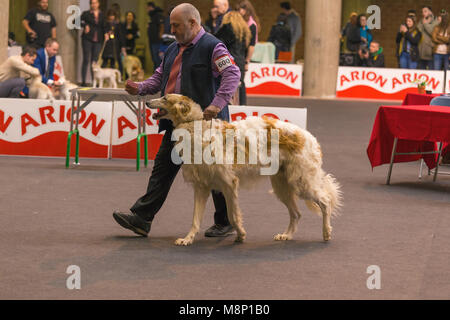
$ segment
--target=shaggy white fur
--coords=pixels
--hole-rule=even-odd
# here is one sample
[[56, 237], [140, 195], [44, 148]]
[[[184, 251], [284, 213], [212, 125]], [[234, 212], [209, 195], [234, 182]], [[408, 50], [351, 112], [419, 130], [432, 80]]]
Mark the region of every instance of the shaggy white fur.
[[[205, 121], [200, 106], [185, 96], [174, 94], [170, 94], [164, 97], [152, 101], [150, 106], [161, 110], [152, 117], [157, 120], [165, 118], [172, 121], [175, 129], [183, 129], [189, 131], [192, 135], [191, 143], [193, 148], [194, 142], [201, 138], [203, 148], [214, 142], [214, 136], [210, 139], [195, 135], [195, 124], [200, 122], [203, 132], [211, 128], [224, 132], [228, 129], [233, 132], [265, 129], [269, 133], [267, 138], [270, 142], [271, 130], [278, 130], [279, 136], [279, 169], [277, 173], [270, 176], [273, 191], [280, 201], [286, 205], [290, 216], [290, 222], [286, 230], [282, 233], [275, 235], [274, 240], [291, 240], [301, 216], [297, 203], [300, 198], [304, 199], [309, 209], [323, 216], [323, 238], [326, 242], [331, 239], [332, 228], [330, 223], [331, 217], [341, 205], [342, 198], [339, 184], [330, 174], [326, 174], [322, 169], [322, 153], [316, 138], [307, 131], [292, 124], [273, 119], [252, 117], [237, 122], [229, 123], [219, 120]], [[238, 189], [241, 185], [255, 182], [260, 178], [265, 177], [259, 174], [259, 169], [264, 166], [259, 160], [257, 164], [250, 164], [248, 160], [256, 150], [260, 150], [260, 144], [258, 149], [249, 148], [249, 141], [242, 145], [236, 144], [234, 155], [239, 152], [238, 148], [242, 148], [247, 157], [245, 164], [232, 163], [234, 164], [195, 164], [193, 152], [191, 164], [184, 164], [182, 168], [185, 181], [190, 182], [194, 188], [194, 214], [192, 227], [187, 236], [176, 240], [175, 245], [191, 245], [200, 227], [207, 200], [211, 190], [219, 190], [225, 195], [229, 221], [237, 232], [236, 242], [241, 242], [245, 240], [246, 236], [242, 221], [242, 214], [238, 202]]]

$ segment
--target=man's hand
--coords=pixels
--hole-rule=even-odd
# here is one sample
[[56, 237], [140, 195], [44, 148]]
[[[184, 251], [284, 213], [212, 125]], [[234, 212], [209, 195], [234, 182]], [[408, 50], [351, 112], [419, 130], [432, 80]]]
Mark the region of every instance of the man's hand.
[[204, 119], [206, 120], [210, 120], [217, 117], [217, 114], [222, 110], [218, 107], [213, 105], [209, 105], [204, 111]]
[[85, 34], [88, 34], [90, 31], [90, 27], [91, 26], [87, 25], [85, 27], [84, 33], [85, 31]]
[[125, 89], [129, 94], [134, 95], [138, 95], [139, 88], [139, 84], [130, 80], [127, 80], [125, 87]]

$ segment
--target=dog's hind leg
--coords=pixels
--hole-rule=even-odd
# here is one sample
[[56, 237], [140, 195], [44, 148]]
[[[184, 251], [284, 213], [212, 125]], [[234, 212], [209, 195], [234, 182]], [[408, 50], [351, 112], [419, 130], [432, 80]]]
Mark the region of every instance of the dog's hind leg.
[[237, 236], [234, 242], [243, 242], [246, 238], [246, 232], [243, 226], [242, 215], [238, 202], [238, 185], [237, 179], [233, 181], [232, 186], [229, 186], [224, 189], [223, 193], [226, 201], [227, 213], [230, 223], [237, 232]]
[[323, 220], [323, 241], [327, 241], [331, 240], [331, 236], [332, 230], [330, 219], [331, 221], [331, 210], [330, 206], [325, 204], [322, 202], [316, 202], [319, 206], [322, 212]]
[[276, 175], [271, 177], [271, 181], [274, 193], [287, 208], [290, 216], [290, 221], [288, 226], [285, 232], [274, 236], [274, 240], [279, 241], [291, 240], [293, 235], [297, 229], [298, 223], [301, 217], [300, 211], [297, 205], [298, 198], [292, 190], [285, 178], [285, 174], [281, 172]]
[[194, 209], [192, 226], [189, 232], [185, 238], [180, 238], [175, 241], [175, 245], [184, 246], [190, 245], [193, 243], [195, 236], [198, 232], [200, 228], [203, 217], [204, 212], [206, 203], [209, 196], [209, 190], [201, 188], [194, 188]]

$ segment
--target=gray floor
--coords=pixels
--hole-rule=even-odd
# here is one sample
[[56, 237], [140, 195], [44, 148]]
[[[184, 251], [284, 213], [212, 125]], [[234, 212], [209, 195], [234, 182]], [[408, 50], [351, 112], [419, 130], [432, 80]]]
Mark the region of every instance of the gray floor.
[[[324, 168], [335, 175], [343, 187], [345, 202], [341, 216], [331, 221], [334, 228], [333, 240], [328, 243], [322, 241], [321, 220], [302, 205], [303, 214], [299, 229], [292, 242], [272, 242], [272, 237], [286, 227], [289, 218], [285, 208], [268, 193], [270, 186], [267, 181], [253, 190], [242, 190], [240, 196], [248, 237], [245, 244], [233, 244], [233, 237], [222, 239], [206, 239], [201, 233], [192, 247], [175, 247], [172, 242], [189, 231], [194, 192], [178, 176], [165, 205], [156, 218], [149, 238], [140, 238], [119, 227], [110, 216], [114, 208], [126, 209], [145, 191], [150, 168], [136, 173], [133, 161], [117, 160], [108, 161], [83, 159], [80, 167], [66, 171], [63, 159], [47, 159], [0, 157], [0, 299], [11, 299], [300, 299], [450, 299], [450, 242], [448, 235], [450, 228], [450, 177], [441, 176], [435, 184], [430, 177], [418, 180], [418, 163], [397, 164], [394, 168], [391, 187], [384, 185], [388, 166], [372, 169], [365, 153], [374, 118], [380, 102], [252, 98], [248, 104], [293, 107], [308, 107], [308, 127], [321, 143], [324, 155]], [[66, 268], [75, 264], [81, 268], [81, 290], [67, 290], [66, 285]], [[368, 290], [366, 283], [368, 278], [367, 267], [378, 265], [381, 271], [381, 290]], [[211, 225], [213, 207], [209, 200], [202, 231]]]

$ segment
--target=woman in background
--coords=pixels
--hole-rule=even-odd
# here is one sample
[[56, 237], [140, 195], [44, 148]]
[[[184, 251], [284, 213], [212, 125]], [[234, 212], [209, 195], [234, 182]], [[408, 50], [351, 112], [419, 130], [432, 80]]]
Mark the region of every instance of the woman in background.
[[246, 70], [248, 70], [248, 65], [250, 62], [253, 55], [254, 50], [255, 46], [258, 41], [258, 37], [260, 22], [255, 10], [253, 6], [249, 0], [240, 1], [237, 7], [239, 12], [247, 23], [251, 33], [251, 37], [249, 46], [246, 58]]
[[238, 11], [230, 11], [223, 17], [222, 24], [215, 36], [224, 43], [233, 57], [237, 66], [238, 66], [241, 72], [241, 84], [239, 88], [239, 105], [246, 105], [246, 95], [244, 82], [247, 51], [251, 38], [251, 33], [247, 24]]
[[[106, 31], [105, 32], [104, 16], [99, 7], [100, 5], [99, 0], [90, 0], [90, 10], [84, 11], [81, 16], [82, 36], [82, 49], [83, 53], [82, 70], [82, 82], [81, 86], [86, 86], [86, 78], [88, 67], [91, 68], [92, 62], [98, 60], [104, 39]], [[92, 68], [91, 73], [92, 75]]]
[[449, 66], [450, 40], [450, 29], [449, 16], [447, 11], [441, 9], [440, 18], [441, 22], [434, 28], [432, 35], [432, 40], [434, 44], [433, 48], [433, 52], [434, 70], [442, 70], [442, 66], [444, 70], [448, 70]]
[[125, 40], [125, 45], [126, 53], [132, 55], [135, 53], [136, 41], [140, 36], [139, 28], [136, 22], [136, 16], [134, 12], [130, 11], [129, 10], [126, 14], [125, 18], [125, 22], [121, 25], [123, 34], [124, 34]]
[[405, 24], [402, 24], [396, 38], [396, 42], [398, 46], [397, 55], [398, 53], [400, 68], [411, 69], [416, 69], [418, 64], [419, 54], [418, 45], [421, 39], [421, 32], [416, 28], [416, 24], [415, 20], [413, 16], [408, 16], [406, 19]]
[[357, 19], [357, 24], [359, 28], [362, 45], [363, 45], [368, 49], [373, 38], [372, 34], [370, 30], [367, 25], [367, 18], [365, 14], [360, 14]]

